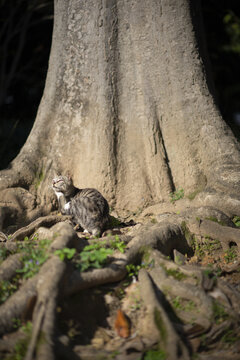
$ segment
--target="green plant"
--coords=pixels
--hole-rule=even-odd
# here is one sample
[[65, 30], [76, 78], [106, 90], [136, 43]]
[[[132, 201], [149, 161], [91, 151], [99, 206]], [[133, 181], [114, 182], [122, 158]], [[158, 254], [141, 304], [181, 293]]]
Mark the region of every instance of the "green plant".
[[227, 330], [222, 337], [221, 340], [223, 342], [230, 345], [234, 344], [238, 339], [239, 341], [239, 336], [238, 336], [235, 334], [234, 334], [233, 330]]
[[21, 325], [22, 324], [20, 319], [18, 318], [13, 318], [12, 320], [13, 324], [13, 328], [18, 329]]
[[138, 275], [138, 273], [140, 269], [146, 267], [145, 265], [140, 265], [128, 264], [127, 266], [126, 264], [126, 269], [128, 273], [128, 276], [131, 277], [135, 276], [136, 278]]
[[181, 187], [180, 189], [175, 191], [175, 192], [170, 193], [170, 201], [171, 203], [175, 203], [178, 200], [184, 197], [184, 191]]
[[16, 281], [11, 282], [7, 280], [3, 280], [1, 281], [0, 282], [0, 304], [4, 303], [8, 298], [9, 297], [17, 290], [17, 285]]
[[151, 218], [151, 223], [156, 224], [157, 222], [156, 218]]
[[226, 45], [224, 45], [223, 50], [227, 52], [233, 53], [240, 54], [240, 19], [234, 12], [229, 10], [227, 14], [223, 17], [223, 22], [225, 26], [226, 33], [228, 34], [229, 38], [229, 43]]
[[107, 359], [104, 355], [104, 358], [101, 360], [108, 360], [115, 359], [118, 354], [119, 356], [120, 352], [117, 350], [113, 351], [110, 355], [108, 355]]
[[230, 248], [225, 252], [224, 257], [225, 261], [228, 263], [232, 262], [233, 261], [237, 258], [237, 252], [236, 247], [232, 247]]
[[24, 332], [26, 334], [31, 334], [32, 330], [32, 323], [33, 322], [29, 321], [27, 323], [22, 326], [20, 330]]
[[234, 216], [234, 218], [232, 220], [234, 223], [236, 227], [240, 227], [240, 217], [238, 216]]
[[172, 305], [173, 305], [175, 309], [182, 310], [184, 310], [184, 305], [183, 307], [182, 301], [180, 297], [181, 296], [176, 296], [172, 301]]
[[226, 226], [226, 223], [224, 221], [218, 220], [216, 217], [211, 216], [204, 218], [207, 220], [211, 220], [209, 221], [215, 222], [223, 226]]
[[126, 246], [126, 244], [122, 241], [120, 241], [120, 239], [118, 235], [116, 235], [115, 238], [115, 240], [110, 241], [110, 245], [112, 249], [116, 249], [120, 251], [122, 253], [124, 253]]
[[167, 275], [171, 276], [177, 280], [180, 281], [187, 278], [187, 275], [183, 274], [182, 272], [177, 269], [167, 269], [163, 264], [162, 266], [167, 274]]
[[195, 254], [197, 256], [201, 259], [202, 258], [207, 254], [210, 254], [216, 251], [217, 250], [221, 249], [221, 244], [219, 240], [215, 239], [215, 240], [210, 238], [206, 235], [203, 242], [199, 243], [196, 238], [193, 238], [192, 243], [193, 244], [191, 244]]
[[144, 358], [144, 360], [165, 360], [166, 358], [166, 353], [162, 350], [149, 350], [145, 353]]
[[35, 275], [39, 270], [42, 264], [47, 260], [49, 256], [47, 253], [47, 249], [51, 241], [46, 239], [42, 240], [39, 241], [37, 245], [32, 241], [31, 241], [26, 237], [23, 242], [19, 243], [18, 246], [19, 251], [24, 253], [23, 254], [22, 259], [21, 259], [23, 263], [23, 267], [21, 269], [17, 269], [16, 272], [19, 273], [23, 274], [23, 278], [29, 278]]
[[59, 258], [63, 261], [64, 261], [66, 257], [68, 260], [72, 259], [76, 252], [76, 249], [74, 248], [70, 248], [64, 247], [66, 248], [60, 249], [55, 251], [54, 254], [59, 256]]
[[207, 269], [204, 269], [203, 272], [204, 275], [210, 278], [216, 278], [220, 276], [221, 276], [222, 272], [221, 268], [219, 267], [217, 267], [213, 268], [212, 264], [208, 264]]
[[109, 218], [109, 224], [110, 228], [120, 227], [119, 226], [121, 225], [121, 221], [116, 218], [115, 217], [110, 215]]
[[213, 301], [212, 309], [213, 313], [213, 317], [216, 324], [220, 324], [221, 323], [229, 317], [229, 316], [226, 312], [223, 306], [216, 301]]
[[190, 300], [189, 300], [184, 307], [184, 310], [187, 311], [191, 311], [196, 310], [197, 305], [196, 305], [194, 301]]
[[8, 254], [8, 250], [5, 248], [0, 248], [0, 264], [7, 258]]
[[7, 360], [23, 360], [26, 354], [28, 347], [29, 342], [31, 337], [32, 329], [32, 324], [31, 322], [27, 322], [25, 325], [20, 328], [20, 331], [24, 332], [25, 336], [25, 337], [18, 340], [14, 347], [14, 353], [13, 353], [5, 359]]
[[112, 251], [114, 250], [105, 248], [105, 242], [103, 243], [99, 242], [95, 244], [87, 245], [79, 255], [80, 259], [76, 262], [76, 267], [81, 269], [79, 270], [84, 271], [85, 271], [89, 269], [90, 268], [99, 268], [103, 267], [106, 263], [107, 262], [107, 258], [114, 252]]
[[35, 186], [36, 190], [37, 190], [41, 183], [44, 179], [44, 174], [42, 170], [36, 175]]

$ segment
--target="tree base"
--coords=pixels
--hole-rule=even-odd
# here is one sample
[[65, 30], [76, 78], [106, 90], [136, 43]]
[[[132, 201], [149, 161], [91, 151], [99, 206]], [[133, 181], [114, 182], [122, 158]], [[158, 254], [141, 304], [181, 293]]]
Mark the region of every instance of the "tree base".
[[[1, 281], [13, 281], [17, 269], [22, 268], [25, 259], [17, 254], [11, 254], [14, 243], [27, 235], [37, 243], [47, 236], [52, 241], [48, 251], [49, 257], [35, 276], [25, 280], [18, 279], [17, 290], [0, 306], [0, 327], [3, 338], [0, 343], [1, 359], [7, 354], [14, 354], [16, 347], [23, 335], [22, 327], [14, 334], [13, 318], [22, 324], [32, 320], [31, 336], [27, 341], [25, 352], [25, 359], [56, 359], [65, 354], [74, 359], [87, 359], [98, 354], [108, 357], [114, 354], [116, 359], [131, 359], [144, 358], [145, 354], [156, 353], [160, 358], [189, 359], [196, 352], [200, 359], [217, 355], [220, 350], [225, 359], [235, 359], [239, 344], [238, 334], [240, 293], [238, 284], [239, 244], [239, 231], [229, 217], [221, 211], [208, 207], [190, 209], [181, 214], [167, 213], [156, 216], [148, 215], [150, 209], [144, 213], [147, 224], [119, 228], [118, 234], [98, 239], [87, 239], [75, 232], [70, 224], [62, 221], [49, 229], [41, 227], [38, 231], [40, 225], [50, 226], [59, 218], [52, 216], [38, 219], [27, 227], [17, 231], [14, 236], [0, 245], [10, 253], [0, 267]], [[96, 242], [110, 248], [118, 244], [123, 252], [115, 251], [103, 268], [93, 268], [83, 272], [75, 268], [77, 253], [82, 251], [87, 244], [95, 244]], [[76, 248], [76, 254], [69, 261], [65, 255], [63, 262], [54, 251], [67, 248]], [[122, 325], [116, 327], [116, 309], [120, 309], [132, 322], [123, 321]], [[122, 336], [124, 330], [129, 336]]]

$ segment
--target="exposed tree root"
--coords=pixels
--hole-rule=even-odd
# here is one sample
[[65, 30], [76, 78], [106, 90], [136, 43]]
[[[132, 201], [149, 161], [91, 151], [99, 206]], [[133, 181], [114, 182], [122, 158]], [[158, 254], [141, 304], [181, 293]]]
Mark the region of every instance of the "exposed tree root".
[[163, 306], [159, 300], [160, 296], [157, 297], [156, 292], [155, 294], [154, 286], [146, 270], [142, 269], [139, 273], [139, 278], [141, 293], [142, 298], [147, 309], [147, 317], [146, 321], [151, 323], [147, 325], [150, 325], [154, 334], [154, 328], [156, 328], [159, 334], [160, 343], [166, 353], [167, 358], [174, 360], [177, 359], [190, 359], [189, 350], [180, 337], [177, 332], [168, 316]]
[[1, 264], [0, 269], [0, 281], [7, 280], [9, 280], [16, 275], [16, 270], [21, 268], [22, 267], [22, 263], [20, 260], [20, 259], [22, 255], [20, 254], [14, 254], [10, 256]]
[[[70, 224], [62, 222], [47, 229], [47, 236], [52, 238], [52, 242], [49, 248], [50, 257], [42, 266], [38, 274], [32, 278], [24, 281], [17, 292], [10, 297], [0, 308], [0, 324], [1, 334], [5, 334], [13, 330], [13, 318], [19, 318], [25, 321], [32, 318], [33, 330], [25, 359], [56, 359], [56, 329], [58, 300], [71, 296], [83, 290], [106, 284], [116, 283], [125, 278], [127, 273], [126, 266], [132, 264], [139, 264], [146, 268], [140, 270], [138, 275], [141, 300], [145, 306], [140, 310], [139, 319], [135, 324], [141, 344], [141, 352], [158, 344], [169, 359], [190, 359], [194, 339], [205, 333], [206, 345], [210, 348], [222, 336], [226, 333], [226, 325], [235, 330], [239, 323], [239, 309], [240, 295], [238, 291], [222, 280], [207, 276], [209, 270], [186, 263], [187, 257], [193, 253], [190, 244], [193, 234], [198, 239], [207, 235], [213, 239], [219, 239], [224, 250], [234, 243], [239, 247], [239, 230], [233, 227], [230, 219], [218, 210], [207, 208], [206, 214], [203, 207], [195, 212], [188, 211], [180, 215], [172, 214], [165, 214], [158, 217], [159, 223], [141, 226], [129, 235], [119, 235], [119, 239], [127, 245], [124, 253], [115, 252], [106, 266], [100, 269], [91, 269], [85, 272], [74, 270], [72, 264], [60, 260], [58, 256], [53, 254], [55, 250], [74, 247], [80, 253], [86, 244], [101, 242], [110, 248], [115, 236], [98, 239], [79, 239]], [[40, 226], [48, 226], [63, 218], [58, 216], [50, 216], [40, 218], [24, 228], [18, 230], [4, 245], [13, 244], [14, 240], [29, 236], [38, 230]], [[21, 267], [20, 254], [15, 254], [8, 257], [0, 266], [0, 280], [7, 280], [12, 278], [17, 268]], [[230, 227], [206, 219], [214, 213], [218, 221], [224, 220]], [[181, 259], [176, 263], [170, 260], [166, 256], [177, 259], [178, 254], [183, 254]], [[39, 239], [46, 237], [43, 227], [43, 232], [39, 231]], [[217, 316], [221, 316], [219, 324], [214, 320]], [[219, 309], [221, 315], [217, 315], [214, 306]], [[67, 348], [62, 344], [63, 354]], [[127, 346], [124, 354], [128, 355]], [[130, 347], [134, 347], [134, 341]]]
[[19, 240], [23, 240], [25, 238], [24, 237], [32, 235], [40, 226], [49, 227], [50, 227], [59, 222], [66, 221], [70, 220], [71, 216], [53, 215], [47, 215], [49, 216], [40, 217], [32, 222], [28, 225], [22, 228], [21, 228], [11, 235], [10, 240], [11, 241]]
[[[26, 311], [26, 307], [28, 304], [28, 300], [34, 297], [38, 297], [38, 284], [46, 281], [46, 279], [51, 278], [54, 283], [55, 279], [51, 275], [55, 266], [55, 261], [60, 262], [59, 258], [55, 256], [49, 258], [45, 264], [41, 268], [38, 274], [33, 278], [28, 279], [20, 288], [17, 292], [10, 297], [0, 308], [0, 330], [1, 334], [10, 331], [14, 328], [14, 324], [12, 319], [17, 318], [21, 318], [22, 314]], [[70, 224], [61, 223], [57, 224], [53, 227], [53, 234], [60, 233], [53, 242], [51, 246], [52, 251], [61, 248], [65, 246], [70, 246], [76, 235]]]
[[223, 249], [224, 250], [230, 249], [229, 248], [231, 243], [237, 245], [238, 247], [238, 252], [240, 249], [240, 233], [239, 229], [234, 228], [230, 228], [226, 226], [221, 225], [213, 221], [207, 220], [201, 220], [203, 221], [199, 221], [198, 225], [194, 229], [194, 233], [198, 235], [200, 235], [204, 237], [209, 237], [213, 239], [217, 239], [221, 242]]
[[36, 289], [37, 291], [37, 303], [36, 303], [33, 315], [33, 330], [31, 339], [25, 359], [30, 360], [35, 357], [36, 352], [36, 359], [54, 359], [54, 336], [56, 311], [59, 288], [62, 278], [66, 269], [66, 264], [57, 257], [55, 255], [49, 262], [47, 270], [42, 274], [39, 277]]

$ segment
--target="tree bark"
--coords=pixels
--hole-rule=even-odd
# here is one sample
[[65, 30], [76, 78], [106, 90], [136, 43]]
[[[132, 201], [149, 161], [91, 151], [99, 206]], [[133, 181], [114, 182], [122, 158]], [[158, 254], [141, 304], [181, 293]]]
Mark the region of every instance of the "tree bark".
[[[46, 214], [50, 208], [45, 206], [54, 198], [49, 186], [55, 173], [70, 173], [73, 177], [74, 185], [78, 187], [96, 187], [103, 193], [112, 205], [119, 209], [137, 210], [152, 204], [168, 200], [170, 192], [183, 187], [185, 194], [196, 194], [202, 191], [212, 194], [219, 191], [234, 198], [238, 208], [239, 180], [239, 145], [223, 120], [215, 104], [206, 67], [207, 62], [202, 35], [201, 15], [198, 1], [168, 0], [145, 2], [136, 0], [130, 1], [111, 0], [85, 1], [74, 0], [70, 3], [55, 0], [55, 17], [52, 46], [45, 89], [35, 123], [27, 141], [16, 159], [11, 163], [10, 168], [1, 172], [0, 189], [22, 186], [37, 196], [37, 204]], [[217, 201], [210, 200], [210, 206]]]
[[[158, 345], [156, 352], [172, 359], [187, 359], [202, 346], [208, 352], [210, 344], [223, 343], [231, 334], [231, 341], [238, 339], [239, 319], [239, 289], [216, 277], [219, 272], [234, 272], [239, 261], [239, 232], [232, 220], [233, 215], [240, 215], [239, 145], [220, 115], [213, 97], [214, 92], [208, 73], [199, 1], [177, 0], [97, 0], [55, 0], [55, 11], [53, 39], [45, 90], [32, 131], [18, 156], [6, 170], [0, 172], [0, 222], [1, 248], [4, 260], [0, 266], [1, 283], [7, 292], [0, 308], [1, 332], [6, 334], [14, 329], [13, 318], [34, 321], [25, 359], [56, 358], [70, 352], [73, 358], [94, 358], [98, 356], [131, 359], [144, 356]], [[56, 204], [55, 195], [51, 188], [52, 179], [59, 173], [72, 175], [74, 185], [79, 188], [96, 187], [117, 211], [130, 214], [141, 212], [142, 218], [150, 214], [155, 224], [137, 225], [135, 229], [114, 229], [111, 237], [89, 241], [82, 233], [77, 236], [71, 225], [61, 222], [49, 229], [39, 227], [45, 225], [49, 226], [66, 219], [50, 212]], [[37, 248], [39, 239], [52, 239], [48, 259], [32, 279], [15, 279], [19, 287], [14, 294], [9, 282], [17, 269], [27, 265], [23, 257], [11, 253], [17, 251], [16, 240], [22, 240], [27, 235]], [[118, 340], [111, 326], [111, 318], [124, 301], [132, 322], [127, 324], [136, 332], [131, 338]], [[95, 247], [92, 257], [95, 262], [84, 272], [81, 263], [81, 252], [88, 243], [99, 246], [101, 242], [116, 251], [101, 264]], [[216, 248], [218, 252], [212, 262], [217, 261], [212, 270], [188, 264], [205, 260]], [[0, 353], [13, 353], [15, 348], [8, 333], [0, 342]], [[169, 202], [169, 194], [180, 188], [184, 189], [185, 199]], [[129, 285], [115, 284], [126, 277], [128, 270], [135, 280]], [[231, 353], [222, 355], [227, 359], [238, 352], [237, 341]], [[124, 292], [122, 286], [126, 286], [124, 299], [116, 299]], [[98, 338], [99, 330], [105, 331], [105, 336]], [[54, 250], [58, 250], [64, 261], [60, 260]], [[223, 264], [224, 259], [230, 262], [230, 268]], [[75, 248], [75, 253], [69, 255], [70, 248]], [[100, 324], [93, 320], [95, 312]], [[90, 294], [85, 291], [97, 286]], [[39, 235], [31, 238], [33, 231]], [[175, 265], [169, 258], [175, 258]], [[114, 235], [118, 230], [119, 238]]]

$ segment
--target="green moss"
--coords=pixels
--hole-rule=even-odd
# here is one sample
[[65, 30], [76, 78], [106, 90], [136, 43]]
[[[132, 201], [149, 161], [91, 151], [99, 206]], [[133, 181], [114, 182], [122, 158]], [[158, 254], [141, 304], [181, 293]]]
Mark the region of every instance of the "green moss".
[[187, 195], [187, 198], [190, 200], [194, 200], [197, 195], [203, 190], [200, 189], [198, 189], [196, 190], [191, 193]]
[[213, 318], [216, 324], [219, 324], [226, 320], [229, 316], [227, 312], [225, 310], [223, 306], [216, 301], [213, 301], [212, 309], [213, 313]]
[[160, 336], [162, 341], [164, 345], [166, 345], [167, 339], [167, 330], [166, 328], [163, 320], [159, 310], [156, 307], [154, 310], [154, 320], [158, 330], [159, 330]]
[[43, 170], [39, 170], [41, 171], [38, 173], [37, 173], [35, 182], [35, 186], [36, 190], [38, 189], [41, 183], [44, 179], [45, 176]]
[[180, 296], [176, 296], [172, 301], [172, 304], [175, 309], [180, 310], [184, 310], [184, 308], [182, 302], [182, 298], [181, 300]]
[[163, 350], [159, 349], [160, 350], [148, 350], [145, 354], [143, 359], [146, 360], [163, 360], [167, 359], [166, 354]]
[[198, 187], [191, 193], [186, 195], [189, 200], [194, 200], [197, 195], [203, 191], [204, 191], [205, 188], [207, 184], [207, 178], [203, 175], [199, 177]]
[[5, 360], [20, 360], [24, 359], [27, 352], [29, 342], [31, 337], [32, 327], [32, 323], [30, 322], [29, 321], [26, 325], [21, 328], [21, 330], [25, 333], [25, 337], [18, 340], [14, 347], [14, 353], [8, 356]]
[[152, 248], [149, 246], [144, 246], [146, 245], [139, 247], [139, 251], [138, 251], [141, 257], [143, 262], [146, 263], [148, 263], [150, 260]]
[[217, 219], [216, 217], [210, 216], [211, 217], [207, 217], [204, 219], [209, 220], [215, 222], [223, 226], [224, 226], [228, 225], [226, 223], [222, 221]]
[[239, 341], [240, 337], [239, 335], [234, 334], [234, 331], [230, 329], [228, 330], [226, 330], [226, 331], [223, 336], [222, 335], [221, 341], [226, 344], [231, 345], [238, 341]]
[[189, 230], [185, 221], [184, 220], [181, 224], [181, 228], [184, 235], [189, 245], [192, 246], [193, 241], [194, 237], [190, 231]]
[[180, 281], [187, 278], [187, 275], [184, 274], [177, 269], [167, 269], [167, 268], [163, 266], [165, 271], [167, 274], [167, 275], [171, 276], [177, 280]]
[[151, 223], [156, 224], [157, 222], [156, 218], [151, 218]]
[[17, 289], [18, 287], [18, 281], [15, 277], [11, 282], [7, 280], [4, 280], [0, 281], [0, 304], [4, 303]]
[[115, 217], [110, 215], [109, 218], [109, 227], [112, 228], [119, 227], [121, 225], [121, 221], [116, 218]]

